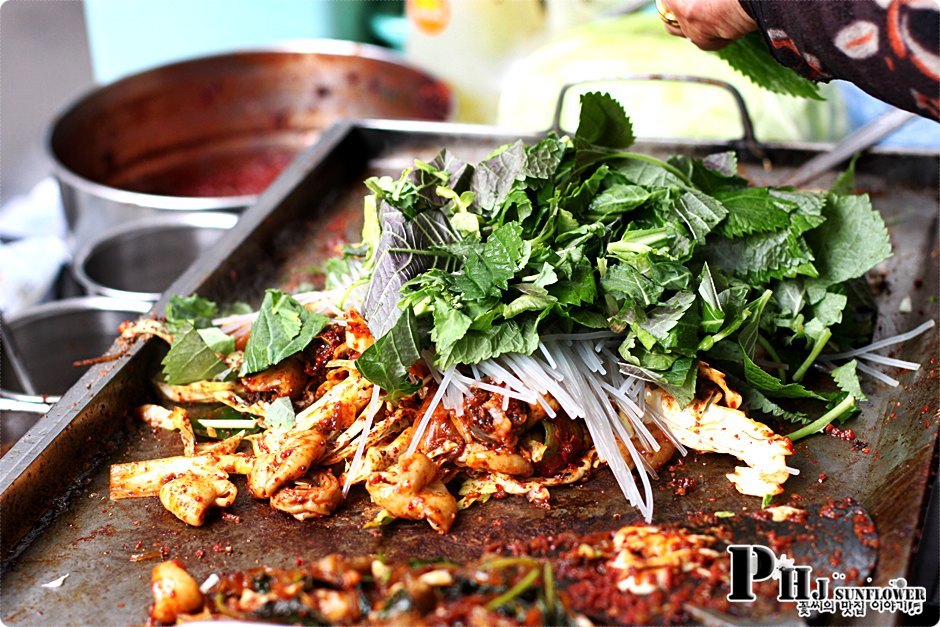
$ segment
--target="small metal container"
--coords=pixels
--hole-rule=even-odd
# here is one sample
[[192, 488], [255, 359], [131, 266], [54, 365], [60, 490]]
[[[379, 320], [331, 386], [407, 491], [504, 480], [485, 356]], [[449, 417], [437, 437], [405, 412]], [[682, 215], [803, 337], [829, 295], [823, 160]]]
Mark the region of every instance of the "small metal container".
[[132, 300], [155, 301], [201, 254], [237, 223], [237, 216], [225, 213], [196, 213], [159, 216], [112, 228], [89, 242], [76, 254], [71, 269], [74, 277], [89, 295]]
[[308, 40], [273, 49], [235, 52], [185, 61], [142, 72], [97, 89], [72, 103], [51, 125], [46, 146], [59, 182], [74, 252], [102, 231], [120, 223], [168, 212], [239, 211], [250, 205], [299, 152], [316, 141], [321, 131], [342, 118], [385, 118], [427, 120], [448, 120], [452, 111], [452, 94], [447, 86], [388, 51], [374, 46], [332, 40]]
[[4, 455], [11, 446], [17, 441], [35, 424], [39, 421], [48, 409], [49, 405], [37, 403], [29, 403], [0, 398], [0, 456]]
[[22, 362], [39, 396], [27, 395], [10, 368], [0, 368], [0, 396], [19, 401], [38, 403], [53, 403], [80, 378], [87, 368], [73, 366], [74, 362], [105, 355], [118, 335], [118, 327], [123, 321], [135, 319], [150, 309], [151, 303], [96, 297], [84, 297], [51, 302], [32, 307], [7, 320], [7, 329], [13, 336]]

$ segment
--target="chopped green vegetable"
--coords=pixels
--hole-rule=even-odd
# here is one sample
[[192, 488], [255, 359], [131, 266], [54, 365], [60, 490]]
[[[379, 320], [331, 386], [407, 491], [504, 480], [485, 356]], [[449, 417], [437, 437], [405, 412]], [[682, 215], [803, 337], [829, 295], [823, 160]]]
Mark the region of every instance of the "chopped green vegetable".
[[874, 210], [867, 195], [845, 196], [830, 194], [823, 212], [825, 222], [807, 235], [814, 252], [819, 284], [829, 286], [862, 276], [869, 269], [890, 257], [892, 253], [890, 241], [884, 222], [879, 213]]
[[198, 330], [188, 323], [180, 323], [169, 351], [162, 361], [165, 381], [172, 385], [184, 385], [200, 381], [212, 379], [228, 370], [228, 366], [220, 360], [215, 351], [208, 345]]
[[206, 344], [213, 352], [224, 355], [232, 353], [235, 349], [235, 338], [226, 334], [219, 329], [214, 327], [207, 328], [199, 328], [196, 331]]
[[213, 318], [218, 315], [218, 306], [213, 302], [197, 295], [184, 296], [172, 295], [166, 309], [167, 328], [172, 333], [180, 332], [187, 325], [200, 329], [211, 327]]
[[251, 333], [245, 349], [240, 376], [261, 371], [280, 362], [305, 348], [330, 320], [326, 317], [309, 311], [288, 295], [276, 290], [267, 290], [257, 318], [251, 328]]
[[853, 359], [841, 366], [833, 369], [830, 374], [837, 385], [842, 391], [854, 397], [860, 401], [865, 401], [867, 398], [861, 389], [857, 371], [857, 361]]
[[356, 361], [356, 367], [363, 376], [386, 391], [390, 402], [401, 396], [416, 391], [419, 386], [410, 380], [408, 370], [420, 357], [419, 339], [415, 317], [410, 310], [406, 310], [389, 332], [364, 351]]
[[289, 397], [279, 397], [267, 404], [264, 416], [264, 422], [268, 428], [283, 430], [288, 429], [295, 424], [296, 417], [293, 405]]
[[790, 441], [795, 441], [823, 430], [827, 426], [832, 422], [846, 414], [857, 410], [856, 398], [849, 394], [834, 407], [816, 420], [802, 428], [788, 435]]

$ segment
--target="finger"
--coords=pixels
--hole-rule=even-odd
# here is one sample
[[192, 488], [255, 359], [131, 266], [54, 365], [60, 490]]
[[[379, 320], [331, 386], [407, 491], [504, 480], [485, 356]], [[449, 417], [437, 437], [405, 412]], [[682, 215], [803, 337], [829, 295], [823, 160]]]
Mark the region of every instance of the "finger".
[[[679, 29], [680, 27], [675, 15], [669, 7], [667, 0], [655, 0], [656, 9], [661, 19], [664, 23], [667, 29], [667, 31], [671, 29]], [[675, 34], [671, 30], [671, 34]]]
[[711, 40], [707, 42], [696, 44], [701, 50], [706, 51], [716, 51], [721, 49], [729, 45], [733, 41], [722, 39], [717, 39], [715, 40]]
[[665, 29], [670, 35], [684, 38], [685, 34], [682, 32], [681, 28], [668, 25], [669, 24], [664, 24]]
[[715, 51], [723, 48], [732, 43], [732, 40], [710, 37], [696, 37], [692, 38], [689, 38], [692, 43], [702, 50], [707, 51]]

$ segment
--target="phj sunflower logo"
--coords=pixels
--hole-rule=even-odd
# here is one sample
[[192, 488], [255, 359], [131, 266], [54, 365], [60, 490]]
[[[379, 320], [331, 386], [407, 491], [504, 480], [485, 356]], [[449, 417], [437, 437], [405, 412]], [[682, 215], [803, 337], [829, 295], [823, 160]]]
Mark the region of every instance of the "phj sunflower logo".
[[908, 586], [904, 578], [892, 579], [886, 587], [874, 586], [844, 586], [845, 574], [834, 573], [831, 578], [820, 577], [814, 578], [812, 566], [798, 565], [784, 554], [777, 556], [770, 548], [760, 545], [732, 545], [727, 547], [730, 558], [730, 592], [726, 598], [732, 602], [752, 602], [756, 600], [753, 590], [753, 583], [772, 579], [778, 582], [778, 601], [795, 603], [799, 616], [806, 617], [814, 613], [840, 613], [846, 617], [865, 617], [869, 610], [881, 613], [902, 613], [912, 616], [921, 614], [926, 600], [926, 588], [919, 586]]

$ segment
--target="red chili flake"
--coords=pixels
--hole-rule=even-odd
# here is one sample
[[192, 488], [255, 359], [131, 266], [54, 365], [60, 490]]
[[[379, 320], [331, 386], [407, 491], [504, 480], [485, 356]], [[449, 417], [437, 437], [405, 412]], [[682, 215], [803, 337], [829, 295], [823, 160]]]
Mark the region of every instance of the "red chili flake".
[[846, 441], [850, 441], [855, 439], [855, 435], [854, 430], [850, 429], [841, 430], [831, 424], [825, 427], [824, 432], [828, 435]]
[[686, 477], [675, 477], [668, 482], [668, 486], [673, 489], [673, 490], [676, 495], [683, 496], [695, 489], [697, 483], [694, 478]]
[[198, 559], [202, 559], [205, 557], [206, 553], [207, 552], [203, 549], [199, 549], [194, 552], [195, 557]]
[[823, 483], [828, 479], [828, 476], [824, 473], [819, 473], [818, 479], [818, 483], [822, 484]]
[[303, 566], [306, 562], [307, 561], [303, 558], [301, 557], [297, 557], [295, 562], [298, 567]]
[[924, 405], [922, 408], [922, 413], [926, 413], [930, 411], [930, 407], [928, 405]]

